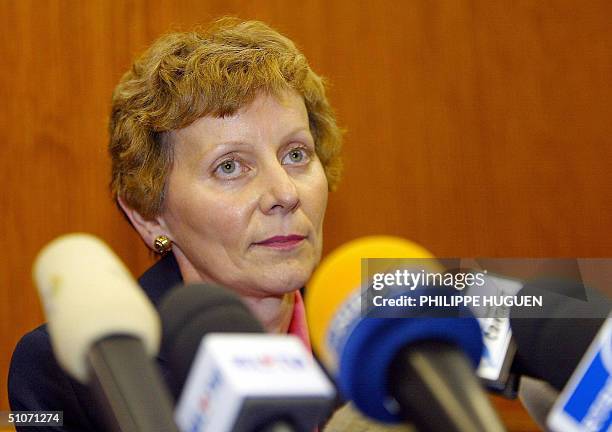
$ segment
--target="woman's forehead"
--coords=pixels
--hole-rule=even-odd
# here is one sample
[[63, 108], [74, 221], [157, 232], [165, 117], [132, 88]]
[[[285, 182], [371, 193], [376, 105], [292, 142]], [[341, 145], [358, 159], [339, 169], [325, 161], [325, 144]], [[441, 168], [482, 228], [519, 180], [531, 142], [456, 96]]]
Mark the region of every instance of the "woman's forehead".
[[260, 94], [252, 102], [238, 110], [234, 114], [222, 117], [206, 116], [197, 120], [187, 127], [170, 132], [170, 137], [175, 146], [182, 147], [187, 151], [189, 147], [199, 152], [208, 151], [220, 146], [237, 145], [252, 145], [262, 142], [281, 140], [288, 136], [303, 133], [309, 135], [310, 131], [307, 111], [302, 97], [294, 92], [287, 92], [279, 96], [267, 94]]

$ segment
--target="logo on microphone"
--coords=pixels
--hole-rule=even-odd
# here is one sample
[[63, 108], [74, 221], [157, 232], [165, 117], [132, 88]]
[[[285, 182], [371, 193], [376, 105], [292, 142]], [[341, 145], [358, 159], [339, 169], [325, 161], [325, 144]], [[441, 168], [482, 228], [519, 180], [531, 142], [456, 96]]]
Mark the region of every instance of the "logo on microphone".
[[188, 429], [189, 432], [198, 432], [208, 421], [208, 412], [210, 405], [211, 397], [216, 389], [222, 384], [223, 379], [219, 370], [215, 369], [207, 381], [199, 398], [196, 411], [194, 413], [193, 418]]
[[250, 371], [267, 372], [274, 372], [282, 370], [288, 371], [286, 370], [292, 371], [305, 369], [305, 364], [303, 359], [295, 356], [283, 354], [272, 355], [270, 354], [264, 354], [257, 356], [238, 356], [233, 358], [233, 362], [236, 367]]

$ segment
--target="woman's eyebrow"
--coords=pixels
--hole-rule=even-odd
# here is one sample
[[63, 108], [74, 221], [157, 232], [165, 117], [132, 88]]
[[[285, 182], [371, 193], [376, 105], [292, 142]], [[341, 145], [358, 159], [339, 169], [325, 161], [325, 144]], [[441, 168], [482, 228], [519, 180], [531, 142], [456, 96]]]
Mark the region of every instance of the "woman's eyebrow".
[[232, 149], [238, 147], [244, 147], [249, 146], [248, 142], [237, 140], [230, 140], [228, 141], [224, 141], [208, 145], [209, 146], [202, 147], [195, 153], [193, 158], [190, 158], [192, 162], [196, 165], [206, 161], [207, 162], [212, 158], [216, 158], [220, 154], [226, 151], [226, 149]]
[[[201, 151], [200, 155], [200, 159], [207, 157], [207, 155], [213, 152], [217, 153], [222, 151], [227, 148], [242, 147], [248, 147], [252, 145], [248, 141], [238, 140], [229, 140], [211, 144], [208, 148]], [[301, 133], [306, 133], [310, 136], [311, 134], [309, 126], [300, 126], [287, 133], [282, 137], [281, 141], [285, 141], [290, 138]]]
[[[222, 149], [226, 147], [243, 147], [252, 145], [249, 142], [240, 140], [228, 140], [230, 141], [225, 141], [214, 144], [211, 147], [207, 152], [215, 150]], [[284, 135], [280, 141], [284, 141], [294, 136], [304, 132], [310, 135], [310, 128], [307, 126], [299, 126]]]
[[283, 140], [283, 141], [291, 137], [300, 133], [305, 132], [311, 135], [310, 128], [307, 126], [300, 126], [284, 135]]
[[209, 150], [208, 151], [226, 148], [227, 147], [242, 147], [251, 145], [248, 142], [239, 140], [230, 140], [228, 141], [224, 141], [219, 143], [213, 144]]

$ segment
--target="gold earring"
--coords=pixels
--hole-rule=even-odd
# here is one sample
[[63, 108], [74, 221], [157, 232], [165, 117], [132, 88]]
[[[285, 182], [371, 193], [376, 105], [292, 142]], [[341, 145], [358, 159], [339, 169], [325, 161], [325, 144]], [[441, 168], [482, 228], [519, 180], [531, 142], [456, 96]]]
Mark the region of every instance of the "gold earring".
[[172, 246], [172, 242], [171, 241], [167, 236], [163, 235], [160, 235], [155, 238], [154, 244], [154, 248], [158, 254], [163, 255], [171, 250]]

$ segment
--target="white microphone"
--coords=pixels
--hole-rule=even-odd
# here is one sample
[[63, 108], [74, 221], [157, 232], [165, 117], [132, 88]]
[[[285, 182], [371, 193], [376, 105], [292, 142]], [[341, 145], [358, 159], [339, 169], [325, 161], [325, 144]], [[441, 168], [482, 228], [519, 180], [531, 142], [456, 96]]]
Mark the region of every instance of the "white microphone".
[[[209, 334], [203, 340], [176, 408], [175, 418], [182, 431], [209, 431], [222, 432], [256, 430], [267, 427], [270, 419], [286, 421], [285, 430], [310, 431], [317, 424], [311, 420], [319, 419], [321, 411], [326, 411], [334, 396], [334, 389], [299, 339], [293, 336], [262, 334]], [[291, 417], [296, 412], [315, 423], [307, 426], [296, 424]]]
[[[480, 307], [470, 306], [471, 311], [476, 315], [482, 331], [484, 347], [483, 354], [476, 372], [488, 389], [509, 398], [515, 398], [518, 385], [518, 376], [512, 372], [511, 367], [517, 350], [516, 343], [512, 335], [507, 308], [494, 306]], [[464, 296], [514, 296], [522, 289], [523, 285], [521, 281], [511, 278], [489, 273], [483, 276], [484, 284], [480, 286], [474, 285], [464, 290]]]
[[177, 430], [172, 418], [172, 405], [170, 397], [153, 360], [158, 351], [160, 342], [160, 320], [153, 306], [124, 265], [102, 241], [89, 234], [68, 234], [60, 237], [44, 247], [35, 260], [33, 274], [47, 319], [52, 348], [59, 363], [65, 371], [81, 382], [89, 386], [104, 413], [110, 430], [133, 431], [148, 431]]
[[176, 380], [175, 393], [180, 394], [174, 417], [183, 432], [213, 432], [290, 431], [311, 432], [330, 410], [335, 394], [335, 390], [310, 353], [296, 336], [264, 334], [260, 324], [238, 297], [225, 289], [214, 285], [189, 285], [174, 289], [161, 301], [160, 312], [164, 328], [164, 351], [170, 370]]

